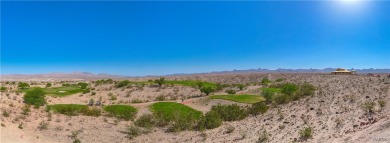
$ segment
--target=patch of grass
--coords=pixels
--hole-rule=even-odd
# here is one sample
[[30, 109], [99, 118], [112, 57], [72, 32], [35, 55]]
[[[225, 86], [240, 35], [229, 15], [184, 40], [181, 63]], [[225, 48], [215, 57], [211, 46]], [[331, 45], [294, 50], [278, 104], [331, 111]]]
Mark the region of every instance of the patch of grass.
[[135, 116], [137, 112], [137, 109], [131, 106], [127, 105], [108, 105], [110, 106], [105, 106], [104, 109], [107, 112], [112, 116], [114, 116], [120, 119], [123, 119], [127, 121], [133, 119]]
[[182, 104], [173, 102], [159, 102], [151, 105], [150, 108], [157, 121], [157, 125], [160, 126], [171, 125], [168, 130], [169, 131], [173, 132], [185, 130], [189, 130], [194, 129], [203, 115], [202, 112], [196, 110], [192, 108]]
[[[79, 93], [81, 93], [89, 89], [81, 89], [81, 87], [79, 86], [65, 86], [67, 87], [62, 87], [48, 88], [44, 88], [43, 90], [45, 93], [45, 95], [50, 95], [54, 96], [61, 97], [74, 94]], [[34, 89], [21, 89], [21, 91], [26, 92], [33, 90]]]
[[214, 95], [209, 97], [209, 98], [214, 99], [220, 99], [233, 101], [243, 103], [253, 104], [259, 102], [265, 101], [264, 97], [256, 95], [248, 95], [245, 94], [241, 95]]

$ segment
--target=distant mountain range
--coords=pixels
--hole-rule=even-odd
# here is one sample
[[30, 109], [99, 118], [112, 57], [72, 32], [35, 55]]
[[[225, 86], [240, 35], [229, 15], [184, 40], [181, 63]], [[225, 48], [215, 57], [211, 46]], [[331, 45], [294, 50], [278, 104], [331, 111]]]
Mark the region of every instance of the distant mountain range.
[[[274, 70], [264, 69], [259, 68], [257, 69], [239, 70], [226, 71], [222, 71], [212, 72], [210, 73], [246, 73], [253, 72], [270, 73], [329, 73], [336, 70], [338, 68], [333, 68], [315, 69], [287, 69], [279, 68]], [[371, 68], [369, 69], [347, 69], [350, 70], [355, 70], [358, 74], [361, 73], [390, 73], [390, 69], [377, 69]]]
[[[107, 74], [101, 73], [103, 74], [97, 74], [86, 72], [73, 72], [71, 73], [59, 73], [37, 74], [9, 74], [1, 75], [1, 81], [15, 81], [13, 80], [20, 81], [49, 81], [66, 80], [73, 81], [88, 80], [105, 79], [109, 78], [116, 79], [120, 79], [134, 77], [143, 77], [141, 76], [133, 76], [115, 75]], [[213, 74], [236, 73], [329, 73], [336, 70], [336, 68], [314, 69], [285, 69], [281, 68], [273, 70], [267, 69], [263, 69], [260, 68], [256, 69], [241, 70], [221, 71], [217, 71], [205, 73], [182, 73], [166, 75], [167, 76], [178, 76], [182, 75], [203, 74]], [[390, 69], [377, 69], [372, 68], [368, 69], [348, 69], [351, 70], [355, 70], [359, 74], [363, 74], [372, 73], [376, 74], [381, 73], [390, 73]], [[154, 76], [148, 76], [151, 77], [156, 77]]]

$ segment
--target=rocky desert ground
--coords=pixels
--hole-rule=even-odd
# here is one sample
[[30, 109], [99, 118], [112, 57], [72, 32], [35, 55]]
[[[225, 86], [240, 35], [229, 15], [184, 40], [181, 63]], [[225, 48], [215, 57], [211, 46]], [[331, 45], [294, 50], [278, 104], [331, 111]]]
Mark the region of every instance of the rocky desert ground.
[[[74, 142], [76, 137], [80, 142], [93, 143], [158, 142], [257, 142], [283, 143], [300, 142], [325, 143], [369, 143], [390, 142], [390, 106], [385, 104], [390, 102], [390, 78], [383, 74], [379, 77], [363, 75], [336, 75], [313, 73], [274, 73], [270, 74], [264, 73], [245, 73], [241, 74], [206, 74], [175, 76], [165, 76], [166, 81], [177, 81], [190, 80], [231, 85], [236, 84], [246, 85], [242, 90], [230, 87], [225, 87], [221, 90], [214, 92], [208, 96], [202, 93], [197, 87], [172, 84], [166, 84], [159, 86], [152, 84], [117, 87], [117, 83], [125, 79], [114, 78], [112, 83], [104, 84], [97, 84], [97, 79], [89, 79], [83, 80], [91, 91], [87, 93], [78, 93], [61, 97], [46, 95], [47, 104], [38, 108], [29, 107], [29, 111], [26, 111], [26, 106], [23, 100], [24, 92], [20, 92], [18, 86], [19, 81], [27, 82], [31, 88], [35, 86], [43, 88], [50, 82], [54, 88], [60, 87], [65, 83], [77, 83], [81, 77], [76, 80], [66, 79], [46, 80], [36, 79], [32, 80], [20, 79], [11, 81], [1, 80], [1, 86], [6, 88], [1, 93], [1, 102], [0, 106], [1, 112], [1, 143], [65, 143]], [[237, 91], [236, 95], [247, 94], [262, 96], [261, 89], [276, 83], [276, 79], [284, 79], [280, 83], [290, 83], [299, 84], [308, 83], [315, 86], [315, 94], [282, 104], [266, 104], [270, 107], [266, 113], [258, 115], [250, 115], [242, 120], [232, 121], [223, 121], [222, 125], [216, 128], [203, 130], [187, 130], [176, 132], [168, 132], [166, 127], [154, 127], [147, 132], [129, 139], [125, 132], [142, 114], [151, 114], [150, 105], [157, 102], [175, 102], [183, 104], [206, 114], [215, 105], [224, 105], [237, 104], [244, 108], [252, 105], [219, 99], [209, 99], [210, 95], [224, 95], [227, 88]], [[82, 115], [70, 116], [46, 111], [45, 106], [56, 104], [78, 104], [87, 105], [91, 99], [101, 101], [103, 106], [117, 104], [130, 105], [138, 109], [135, 119], [127, 121], [108, 116], [103, 112], [99, 117]], [[160, 77], [141, 77], [139, 78], [126, 78], [130, 81], [151, 81]], [[311, 128], [311, 136], [303, 140], [300, 132], [307, 128]], [[263, 78], [267, 78], [272, 81], [269, 85], [260, 84]], [[156, 100], [160, 97], [164, 97], [163, 101]]]

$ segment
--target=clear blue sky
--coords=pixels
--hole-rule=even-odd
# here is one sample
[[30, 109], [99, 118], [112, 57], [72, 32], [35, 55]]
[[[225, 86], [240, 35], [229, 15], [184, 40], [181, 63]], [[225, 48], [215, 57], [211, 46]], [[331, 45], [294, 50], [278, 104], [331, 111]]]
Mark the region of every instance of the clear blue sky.
[[282, 1], [272, 2], [268, 1], [252, 2], [101, 2], [3, 2], [1, 4], [1, 58], [2, 74], [20, 73], [25, 74], [81, 71], [127, 75], [158, 75], [174, 73], [183, 73], [204, 72], [239, 69], [264, 68], [274, 69], [279, 68], [320, 68], [333, 67], [356, 68], [390, 68], [390, 2], [383, 1], [371, 2], [358, 1], [354, 2], [338, 1], [327, 2], [303, 1]]

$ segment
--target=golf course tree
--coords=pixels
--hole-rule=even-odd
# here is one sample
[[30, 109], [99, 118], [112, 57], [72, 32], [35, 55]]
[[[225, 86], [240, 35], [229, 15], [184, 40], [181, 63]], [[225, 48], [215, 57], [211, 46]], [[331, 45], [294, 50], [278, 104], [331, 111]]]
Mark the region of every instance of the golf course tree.
[[205, 93], [207, 96], [211, 93], [215, 91], [215, 89], [213, 87], [209, 86], [205, 86], [200, 89], [201, 93]]
[[18, 88], [22, 89], [26, 89], [30, 87], [31, 86], [27, 83], [21, 82], [18, 83]]
[[48, 88], [52, 86], [52, 84], [51, 83], [47, 83], [46, 86], [46, 88]]
[[31, 90], [27, 91], [23, 98], [25, 103], [29, 105], [34, 105], [35, 108], [39, 108], [39, 106], [41, 106], [47, 103], [46, 102], [44, 95], [45, 95], [45, 94], [44, 90], [42, 88], [36, 87], [38, 88], [34, 88]]
[[156, 83], [161, 87], [164, 83], [165, 85], [165, 78], [164, 77], [160, 77], [159, 79], [154, 80], [154, 83]]
[[79, 82], [78, 84], [81, 88], [82, 89], [86, 89], [88, 85], [88, 84], [83, 82]]

